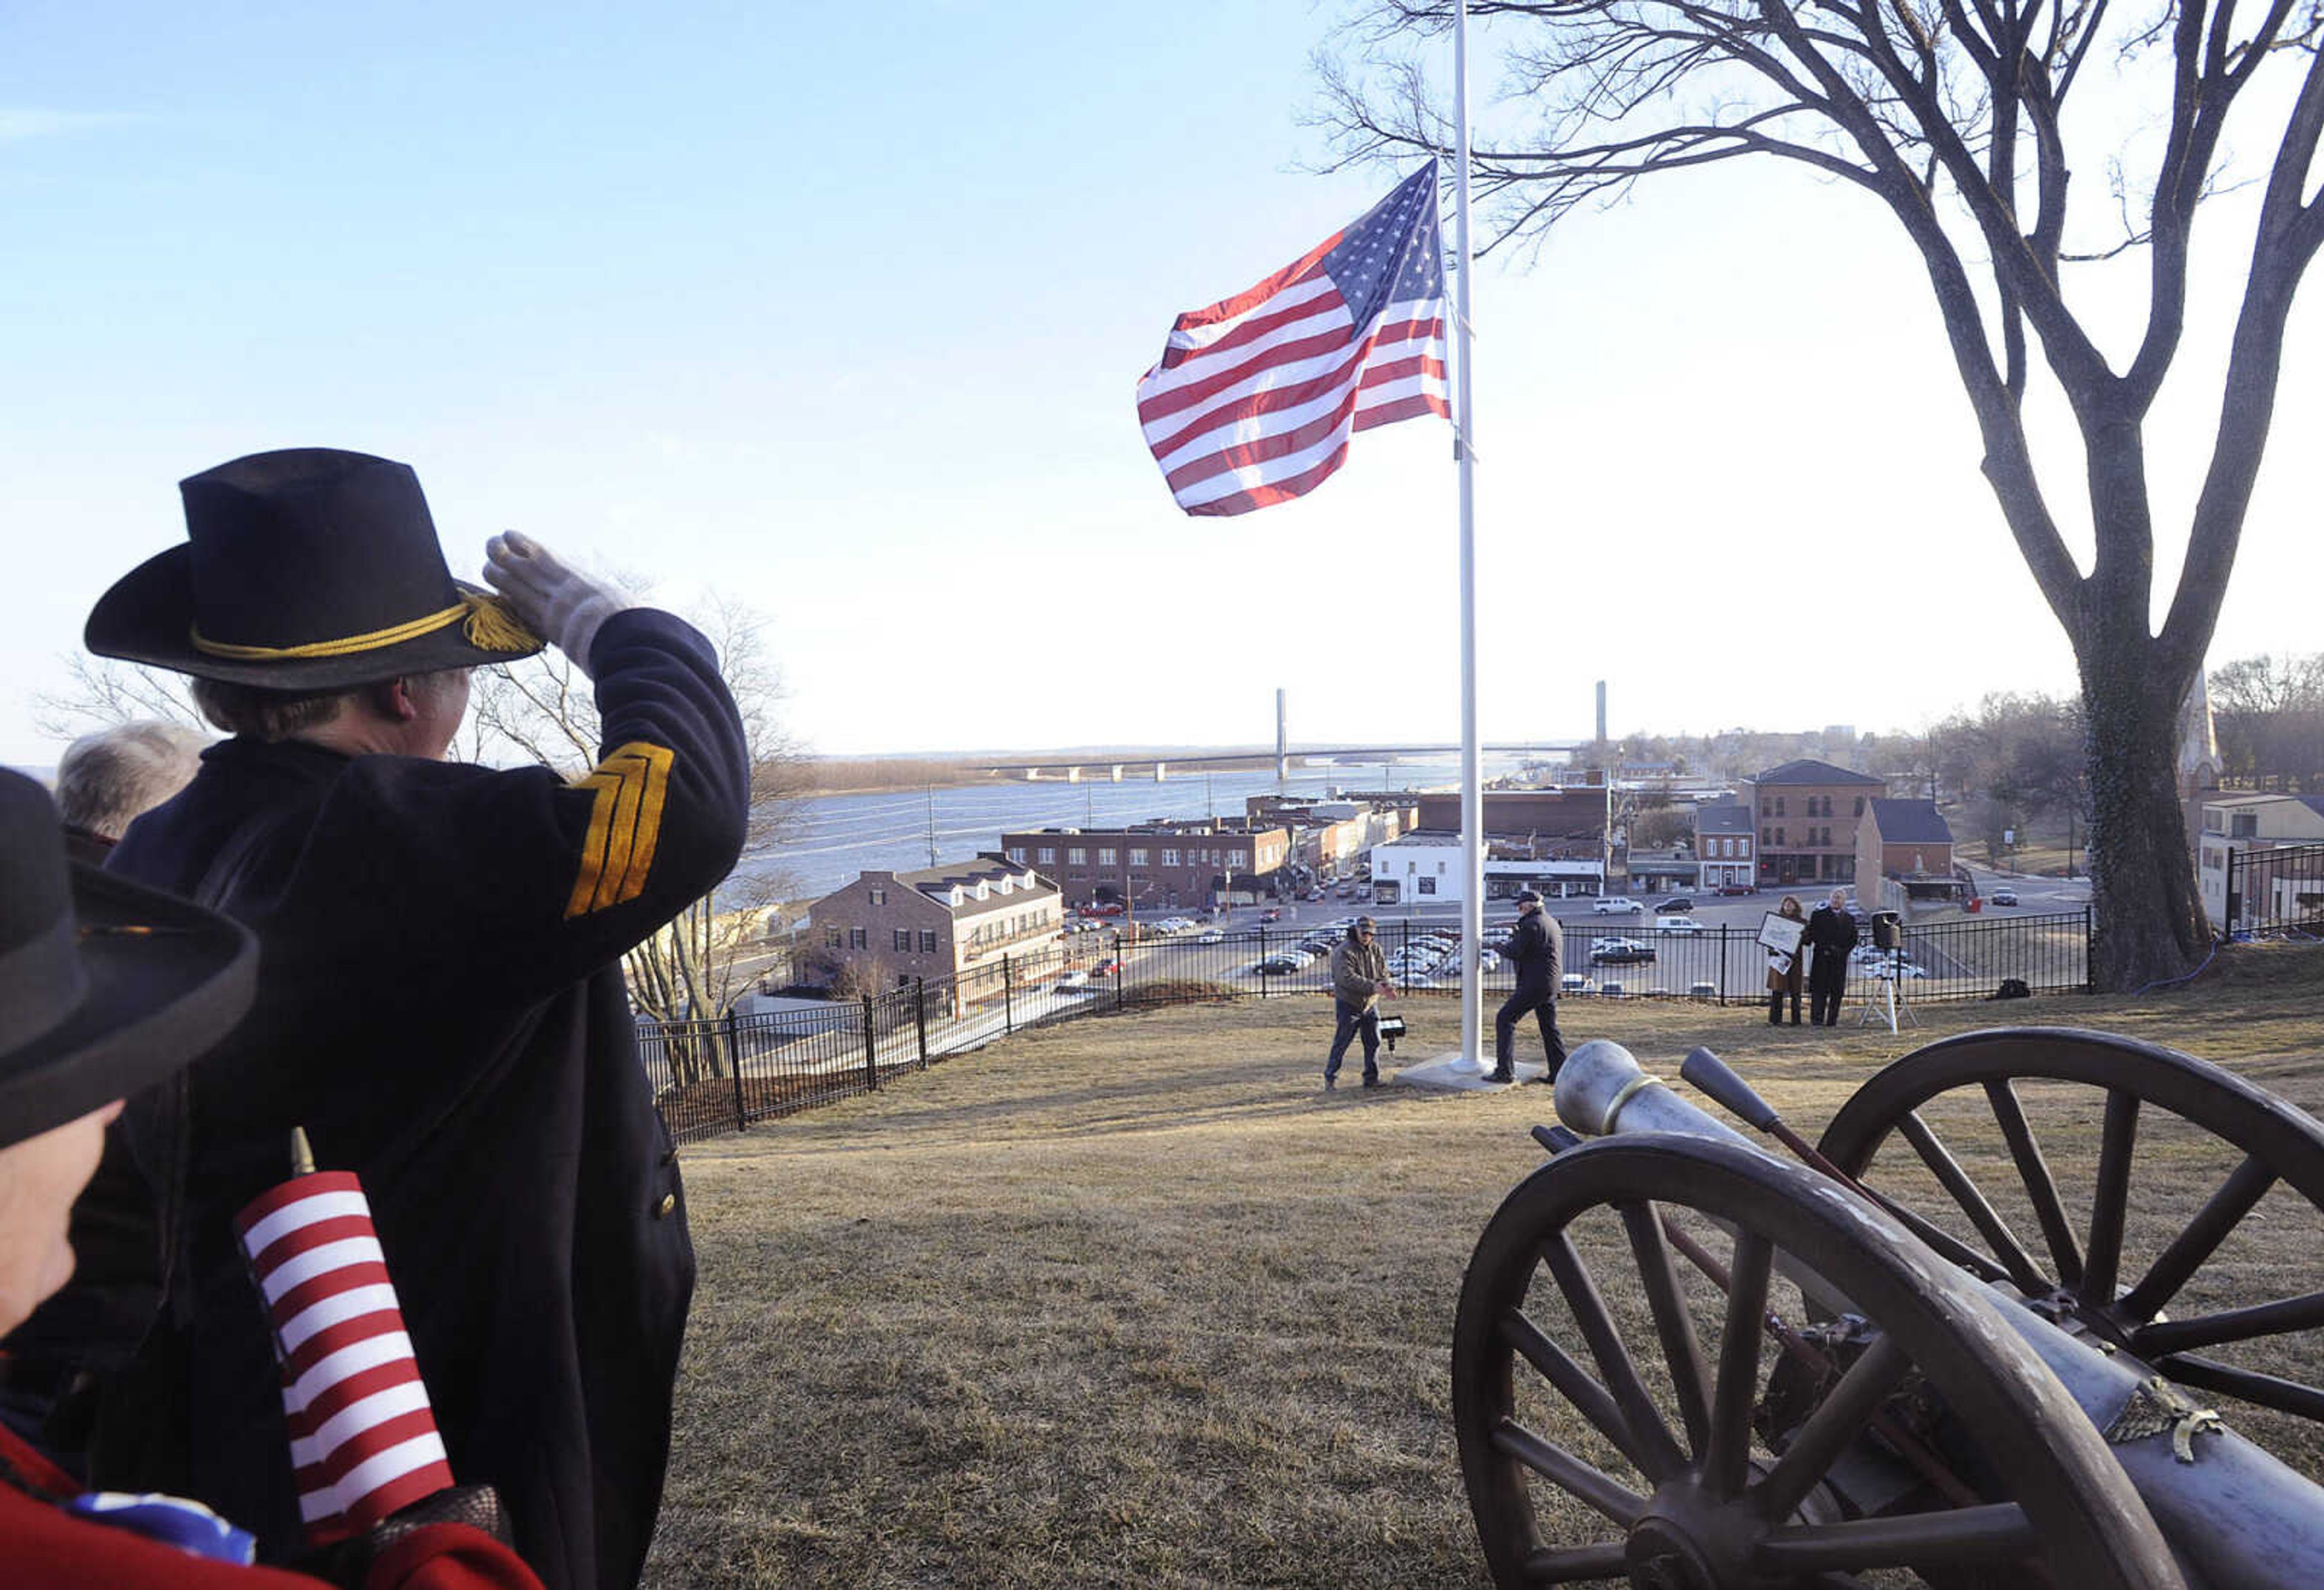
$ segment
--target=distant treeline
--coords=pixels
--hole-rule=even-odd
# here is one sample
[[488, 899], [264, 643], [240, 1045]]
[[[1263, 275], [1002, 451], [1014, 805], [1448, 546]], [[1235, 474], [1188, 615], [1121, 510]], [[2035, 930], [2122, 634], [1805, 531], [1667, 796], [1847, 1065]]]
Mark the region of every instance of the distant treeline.
[[799, 767], [804, 794], [813, 795], [996, 782], [998, 777], [973, 764], [955, 761], [887, 758], [807, 758]]

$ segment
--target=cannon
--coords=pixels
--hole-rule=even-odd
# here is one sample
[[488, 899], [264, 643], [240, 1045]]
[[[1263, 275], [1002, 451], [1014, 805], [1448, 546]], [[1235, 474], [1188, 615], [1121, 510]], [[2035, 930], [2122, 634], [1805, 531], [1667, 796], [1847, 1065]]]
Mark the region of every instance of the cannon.
[[2262, 1444], [2272, 1441], [2314, 1471], [2324, 1450], [2324, 1286], [2308, 1286], [2324, 1259], [2324, 1126], [2247, 1080], [2188, 1054], [2102, 1032], [2023, 1027], [1949, 1037], [1894, 1062], [1847, 1098], [1812, 1146], [1706, 1048], [1689, 1054], [1679, 1073], [1752, 1135], [1701, 1108], [1610, 1042], [1576, 1048], [1555, 1082], [1559, 1126], [1535, 1129], [1553, 1155], [1510, 1193], [1482, 1232], [1465, 1275], [1453, 1331], [1452, 1408], [1462, 1475], [1488, 1567], [1499, 1586], [1622, 1582], [1651, 1590], [1761, 1590], [1923, 1583], [1941, 1590], [2028, 1585], [2079, 1590], [2313, 1590], [2324, 1585], [2324, 1490]]

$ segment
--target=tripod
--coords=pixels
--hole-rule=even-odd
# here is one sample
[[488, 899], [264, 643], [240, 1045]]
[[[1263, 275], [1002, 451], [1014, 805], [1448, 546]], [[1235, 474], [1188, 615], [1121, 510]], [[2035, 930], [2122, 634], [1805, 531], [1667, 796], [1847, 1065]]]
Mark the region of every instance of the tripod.
[[1886, 977], [1874, 977], [1880, 988], [1877, 995], [1869, 988], [1866, 988], [1857, 1025], [1860, 1027], [1884, 1019], [1892, 1035], [1899, 1031], [1900, 1022], [1917, 1027], [1921, 1025], [1902, 991], [1903, 951], [1900, 932], [1886, 950], [1888, 960]]

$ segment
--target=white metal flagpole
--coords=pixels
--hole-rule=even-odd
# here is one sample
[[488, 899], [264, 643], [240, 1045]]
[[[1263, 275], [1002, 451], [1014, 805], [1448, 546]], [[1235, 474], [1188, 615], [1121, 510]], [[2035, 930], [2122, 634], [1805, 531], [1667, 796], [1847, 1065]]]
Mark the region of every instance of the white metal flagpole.
[[1462, 889], [1462, 1059], [1469, 1068], [1486, 1071], [1481, 1010], [1483, 810], [1477, 700], [1473, 464], [1472, 335], [1471, 317], [1470, 135], [1465, 0], [1460, 0], [1455, 14], [1454, 52], [1456, 120], [1456, 452], [1459, 468], [1462, 685], [1462, 812], [1463, 878]]

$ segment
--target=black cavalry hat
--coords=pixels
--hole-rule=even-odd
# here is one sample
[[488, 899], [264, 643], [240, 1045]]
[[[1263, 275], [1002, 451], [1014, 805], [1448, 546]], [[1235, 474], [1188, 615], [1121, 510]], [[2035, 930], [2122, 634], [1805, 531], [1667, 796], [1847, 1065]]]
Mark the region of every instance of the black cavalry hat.
[[84, 639], [90, 651], [200, 676], [301, 694], [345, 688], [412, 674], [513, 660], [542, 647], [493, 593], [452, 580], [415, 473], [406, 464], [358, 453], [303, 447], [251, 455], [180, 482], [189, 540], [142, 564], [104, 593], [88, 619]]
[[156, 1082], [208, 1049], [241, 1020], [255, 987], [256, 943], [249, 932], [228, 919], [170, 896], [68, 860], [59, 815], [45, 789], [21, 774], [0, 768], [0, 1147], [49, 1130]]

